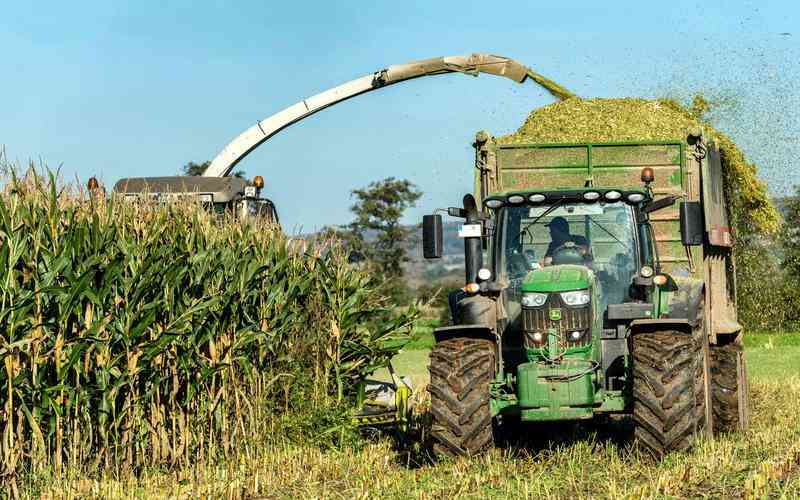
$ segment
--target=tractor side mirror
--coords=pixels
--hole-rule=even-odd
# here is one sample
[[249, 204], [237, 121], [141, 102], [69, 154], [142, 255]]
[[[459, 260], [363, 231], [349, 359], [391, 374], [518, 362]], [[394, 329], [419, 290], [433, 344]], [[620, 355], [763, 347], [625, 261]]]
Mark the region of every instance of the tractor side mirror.
[[423, 254], [425, 259], [432, 259], [441, 258], [443, 253], [443, 232], [442, 219], [441, 215], [424, 215], [422, 227], [423, 233]]
[[670, 195], [665, 197], [652, 201], [643, 207], [643, 211], [648, 214], [671, 206], [675, 204], [676, 200], [676, 196]]
[[687, 202], [681, 202], [679, 207], [680, 215], [680, 225], [681, 241], [684, 246], [693, 246], [702, 245], [705, 229], [702, 207], [699, 201], [691, 201]]

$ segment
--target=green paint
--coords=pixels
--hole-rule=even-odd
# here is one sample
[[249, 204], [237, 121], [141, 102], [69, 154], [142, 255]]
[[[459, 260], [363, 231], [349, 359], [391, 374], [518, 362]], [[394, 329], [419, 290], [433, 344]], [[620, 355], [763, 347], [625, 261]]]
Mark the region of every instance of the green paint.
[[673, 186], [678, 187], [682, 187], [682, 183], [683, 177], [682, 173], [680, 170], [676, 170], [669, 178], [669, 183]]
[[509, 385], [503, 382], [495, 382], [490, 385], [490, 393], [491, 397], [490, 402], [491, 415], [496, 416], [500, 414], [508, 415], [519, 414], [519, 408], [516, 394], [510, 394], [503, 388]]
[[632, 173], [616, 187], [626, 189], [640, 184], [638, 173], [644, 165], [657, 165], [661, 167], [675, 166], [681, 180], [683, 176], [683, 144], [679, 141], [643, 141], [641, 142], [613, 142], [553, 144], [517, 144], [495, 145], [490, 148], [496, 153], [500, 174], [500, 188], [506, 190], [522, 187], [564, 185], [579, 187], [583, 185], [583, 180], [587, 178], [592, 179], [611, 167], [617, 170], [627, 170]]
[[627, 410], [625, 397], [622, 391], [608, 391], [603, 394], [602, 402], [599, 408], [594, 409], [596, 413], [611, 412], [623, 412]]
[[589, 287], [589, 271], [586, 267], [577, 265], [560, 265], [542, 268], [529, 273], [522, 285], [522, 292], [538, 292], [542, 293], [567, 291], [585, 289]]
[[540, 421], [579, 420], [590, 419], [594, 416], [592, 408], [586, 407], [542, 407], [544, 408], [520, 409], [520, 420], [531, 422]]
[[595, 400], [595, 389], [591, 373], [586, 373], [589, 363], [588, 359], [566, 358], [560, 364], [528, 363], [520, 365], [517, 372], [517, 391], [518, 403], [522, 411], [522, 420], [556, 420], [564, 418], [558, 415], [569, 415], [574, 412], [591, 415]]
[[597, 146], [675, 146], [679, 147], [683, 145], [682, 141], [678, 140], [666, 141], [655, 140], [651, 141], [607, 141], [586, 143], [576, 142], [557, 142], [551, 143], [519, 142], [504, 144], [498, 144], [494, 145], [495, 150], [533, 148], [551, 148], [556, 149], [563, 148]]

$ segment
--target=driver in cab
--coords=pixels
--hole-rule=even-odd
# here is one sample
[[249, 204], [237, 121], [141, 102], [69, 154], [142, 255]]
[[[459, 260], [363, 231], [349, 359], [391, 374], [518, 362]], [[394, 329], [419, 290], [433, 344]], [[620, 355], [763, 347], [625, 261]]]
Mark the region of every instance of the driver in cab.
[[569, 224], [565, 218], [558, 216], [552, 219], [546, 226], [549, 228], [551, 240], [542, 263], [545, 267], [553, 264], [553, 256], [563, 248], [576, 248], [579, 254], [586, 260], [591, 260], [588, 242], [585, 237], [578, 235], [572, 235], [569, 231]]

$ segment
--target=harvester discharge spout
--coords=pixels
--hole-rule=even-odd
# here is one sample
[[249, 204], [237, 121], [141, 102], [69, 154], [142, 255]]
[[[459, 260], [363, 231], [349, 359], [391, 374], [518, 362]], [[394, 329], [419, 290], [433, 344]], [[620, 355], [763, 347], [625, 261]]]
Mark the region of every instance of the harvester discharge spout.
[[394, 84], [422, 77], [453, 73], [462, 73], [474, 76], [484, 73], [508, 78], [518, 83], [522, 83], [529, 78], [546, 88], [555, 98], [564, 99], [573, 96], [570, 92], [515, 60], [497, 55], [475, 53], [470, 55], [439, 57], [390, 66], [386, 68], [350, 81], [303, 100], [276, 113], [260, 121], [245, 131], [223, 148], [202, 175], [206, 177], [223, 177], [229, 175], [235, 166], [239, 162], [260, 145], [285, 128], [326, 108], [356, 96]]

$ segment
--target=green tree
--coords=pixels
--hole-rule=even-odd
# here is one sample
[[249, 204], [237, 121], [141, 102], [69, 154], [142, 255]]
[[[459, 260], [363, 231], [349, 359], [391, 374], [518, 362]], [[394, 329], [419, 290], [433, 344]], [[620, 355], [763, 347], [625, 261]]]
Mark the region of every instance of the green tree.
[[783, 200], [784, 221], [781, 232], [780, 241], [783, 252], [783, 267], [790, 276], [796, 279], [800, 279], [800, 186], [795, 186], [796, 195]]
[[200, 163], [196, 163], [192, 161], [186, 163], [182, 168], [184, 175], [191, 176], [200, 176], [206, 169], [210, 165], [211, 161], [207, 161]]
[[[200, 163], [196, 163], [192, 161], [186, 163], [182, 168], [184, 175], [191, 176], [200, 176], [207, 169], [211, 162], [212, 161], [207, 161]], [[233, 173], [233, 177], [243, 178], [246, 176], [245, 171], [238, 170]]]
[[788, 302], [786, 280], [787, 273], [782, 269], [778, 246], [768, 239], [759, 235], [743, 233], [738, 233], [734, 251], [736, 262], [736, 287], [738, 303], [737, 308], [739, 321], [750, 331], [759, 330], [779, 331], [785, 329], [792, 309]]
[[751, 233], [744, 220], [737, 228], [737, 238], [735, 250], [736, 264], [738, 307], [739, 319], [748, 329], [755, 330], [789, 331], [797, 328], [800, 323], [800, 291], [796, 285], [800, 280], [800, 185], [796, 189], [797, 195], [776, 200], [777, 205], [783, 217], [783, 221], [777, 239]]
[[795, 186], [795, 196], [787, 197], [780, 203], [784, 217], [779, 240], [782, 253], [782, 260], [781, 265], [784, 275], [786, 285], [783, 289], [786, 295], [784, 301], [787, 305], [787, 310], [791, 312], [788, 320], [796, 325], [800, 320], [800, 312], [798, 308], [800, 304], [800, 292], [797, 288], [797, 283], [800, 283], [800, 186]]
[[414, 205], [422, 194], [411, 181], [390, 177], [380, 181], [371, 183], [365, 188], [353, 190], [352, 195], [357, 199], [350, 209], [356, 217], [347, 227], [347, 231], [342, 238], [353, 254], [361, 256], [387, 280], [392, 280], [403, 276], [402, 264], [409, 260], [407, 256], [407, 243], [415, 231], [400, 224], [400, 220], [406, 209]]

